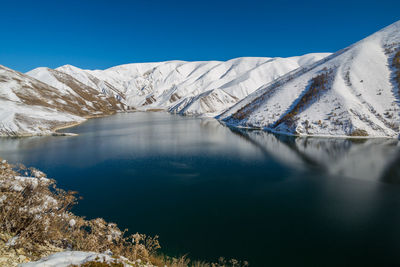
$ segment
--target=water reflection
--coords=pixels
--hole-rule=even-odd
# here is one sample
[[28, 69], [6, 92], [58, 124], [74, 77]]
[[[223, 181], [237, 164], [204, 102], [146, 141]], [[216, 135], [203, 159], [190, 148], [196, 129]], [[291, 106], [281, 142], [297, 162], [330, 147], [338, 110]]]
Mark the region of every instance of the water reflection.
[[62, 130], [64, 132], [71, 132], [79, 134], [79, 136], [53, 136], [18, 138], [0, 138], [0, 156], [14, 162], [21, 162], [30, 166], [36, 166], [37, 161], [57, 164], [63, 162], [77, 166], [87, 168], [110, 159], [127, 159], [132, 160], [152, 156], [174, 155], [180, 157], [198, 155], [224, 155], [228, 157], [232, 156], [246, 161], [257, 160], [261, 156], [256, 147], [249, 146], [249, 144], [237, 141], [238, 137], [233, 135], [228, 129], [213, 119], [204, 119], [188, 118], [161, 113], [138, 113], [136, 114], [120, 114], [110, 117], [95, 119], [75, 127]]
[[191, 257], [214, 260], [221, 256], [250, 260], [252, 266], [336, 266], [368, 264], [379, 266], [397, 263], [400, 246], [400, 185], [400, 162], [399, 143], [394, 140], [355, 140], [289, 137], [258, 131], [231, 129], [212, 119], [189, 118], [160, 113], [133, 113], [91, 120], [86, 123], [63, 131], [80, 134], [75, 137], [0, 138], [0, 157], [37, 167], [57, 179], [60, 187], [79, 191], [84, 198], [74, 211], [89, 218], [102, 217], [135, 231], [160, 236], [163, 247], [171, 254], [190, 252]]
[[380, 181], [388, 183], [400, 183], [400, 148], [399, 141], [394, 139], [350, 139], [328, 138], [306, 137], [294, 137], [274, 134], [261, 131], [231, 128], [231, 131], [245, 138], [269, 155], [277, 159], [281, 162], [291, 167], [300, 168], [317, 168], [324, 174], [365, 180]]
[[152, 155], [170, 155], [189, 156], [201, 154], [209, 156], [222, 154], [227, 157], [234, 157], [244, 161], [254, 161], [266, 158], [272, 158], [289, 168], [304, 170], [312, 169], [324, 175], [345, 177], [396, 184], [400, 182], [400, 148], [399, 141], [392, 139], [359, 139], [315, 138], [311, 137], [305, 138], [278, 135], [262, 131], [228, 128], [213, 119], [202, 119], [188, 118], [166, 114], [157, 114], [148, 113], [137, 116], [133, 116], [129, 114], [120, 114], [116, 116], [90, 121], [77, 127], [63, 130], [81, 134], [77, 137], [56, 137], [0, 138], [0, 155], [14, 162], [34, 163], [38, 157], [42, 162], [50, 162], [63, 160], [81, 167], [89, 167], [111, 158], [135, 159]]

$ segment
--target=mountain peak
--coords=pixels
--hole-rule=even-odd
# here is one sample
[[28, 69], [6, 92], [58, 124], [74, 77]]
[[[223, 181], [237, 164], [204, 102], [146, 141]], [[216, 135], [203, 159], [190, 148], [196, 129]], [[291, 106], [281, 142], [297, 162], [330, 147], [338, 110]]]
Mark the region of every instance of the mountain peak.
[[66, 65], [63, 65], [59, 67], [55, 68], [57, 69], [54, 69], [60, 71], [69, 69], [72, 70], [81, 70], [81, 69], [75, 66], [68, 64], [64, 64]]
[[246, 127], [252, 127], [268, 129], [272, 131], [297, 135], [350, 136], [397, 137], [400, 131], [400, 112], [399, 97], [400, 89], [394, 77], [400, 76], [400, 69], [394, 64], [395, 56], [399, 55], [400, 49], [400, 20], [360, 41], [334, 54], [306, 67], [290, 73], [252, 94], [220, 116], [229, 124]]

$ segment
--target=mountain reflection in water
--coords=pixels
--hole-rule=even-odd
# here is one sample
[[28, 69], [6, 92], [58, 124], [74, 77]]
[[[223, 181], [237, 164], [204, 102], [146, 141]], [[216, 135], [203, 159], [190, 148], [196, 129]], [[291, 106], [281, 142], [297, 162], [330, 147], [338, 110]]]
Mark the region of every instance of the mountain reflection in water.
[[83, 198], [73, 211], [89, 218], [102, 217], [132, 231], [160, 236], [163, 252], [173, 255], [188, 253], [190, 257], [206, 260], [215, 260], [222, 256], [248, 260], [252, 266], [366, 266], [399, 265], [400, 235], [400, 152], [398, 140], [378, 139], [351, 140], [330, 138], [298, 138], [257, 131], [231, 129], [214, 120], [184, 117], [163, 113], [149, 113], [137, 112], [90, 120], [84, 124], [62, 131], [77, 133], [76, 137], [60, 136], [21, 138], [0, 138], [0, 156], [10, 161], [36, 167], [56, 179], [60, 188], [78, 191]]
[[392, 139], [353, 139], [331, 138], [307, 137], [297, 137], [281, 135], [255, 130], [247, 130], [231, 128], [231, 131], [241, 136], [258, 147], [267, 154], [275, 158], [284, 164], [296, 168], [313, 168], [318, 169], [325, 175], [339, 176], [367, 180], [377, 181], [396, 184], [400, 183], [400, 148], [399, 141]]

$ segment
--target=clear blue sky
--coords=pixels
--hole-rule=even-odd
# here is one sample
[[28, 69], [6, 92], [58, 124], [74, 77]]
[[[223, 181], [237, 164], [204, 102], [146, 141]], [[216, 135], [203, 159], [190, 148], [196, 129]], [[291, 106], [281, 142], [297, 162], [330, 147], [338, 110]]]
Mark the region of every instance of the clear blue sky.
[[220, 1], [216, 0], [192, 1], [160, 1], [156, 0], [128, 1], [117, 0], [107, 1], [82, 0], [20, 1], [0, 1], [0, 64], [24, 72], [39, 66], [47, 66], [53, 68], [66, 64], [71, 64], [83, 68], [96, 68], [101, 69], [125, 63], [159, 61], [178, 59], [185, 60], [224, 60], [244, 56], [291, 56], [314, 52], [334, 52], [400, 19], [400, 0], [358, 0], [292, 1], [286, 0], [264, 1]]

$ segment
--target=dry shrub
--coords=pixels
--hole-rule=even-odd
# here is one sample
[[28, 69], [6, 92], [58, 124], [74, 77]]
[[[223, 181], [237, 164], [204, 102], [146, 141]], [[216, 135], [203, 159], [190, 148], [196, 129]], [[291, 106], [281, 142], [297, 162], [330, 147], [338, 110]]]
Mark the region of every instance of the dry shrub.
[[357, 136], [368, 136], [368, 132], [366, 130], [360, 129], [356, 129], [352, 131], [349, 135], [350, 136], [356, 137]]
[[189, 267], [187, 266], [194, 267], [248, 267], [249, 263], [245, 261], [243, 262], [239, 261], [235, 259], [226, 260], [226, 259], [222, 257], [218, 259], [218, 262], [212, 262], [212, 263], [201, 261], [193, 261], [189, 259], [186, 255], [176, 258], [165, 256], [158, 255], [152, 259], [151, 263], [157, 266], [181, 267]]
[[177, 101], [182, 98], [181, 97], [181, 95], [180, 97], [177, 93], [173, 93], [170, 97], [169, 102], [172, 103]]
[[[185, 256], [176, 258], [158, 254], [157, 251], [160, 247], [158, 236], [152, 237], [137, 233], [128, 236], [126, 230], [122, 231], [113, 223], [108, 223], [103, 219], [99, 218], [90, 220], [77, 216], [70, 212], [71, 208], [77, 203], [77, 192], [67, 191], [57, 188], [54, 180], [48, 179], [44, 173], [32, 168], [26, 168], [22, 165], [14, 166], [0, 159], [0, 230], [1, 236], [7, 236], [8, 240], [3, 240], [10, 248], [20, 251], [26, 256], [33, 260], [49, 255], [49, 248], [54, 252], [66, 249], [97, 252], [101, 253], [110, 252], [117, 257], [122, 256], [135, 263], [148, 263], [155, 266], [185, 267], [189, 266], [198, 267], [235, 267], [248, 266], [247, 262], [241, 263], [234, 259], [226, 261], [223, 257], [216, 263], [209, 263], [197, 261], [192, 261]], [[117, 267], [122, 266], [120, 261], [110, 262], [91, 261], [84, 264], [83, 267]]]
[[154, 97], [155, 96], [149, 96], [151, 97], [147, 97], [146, 100], [142, 105], [142, 106], [149, 105], [157, 101]]
[[240, 121], [245, 119], [255, 110], [259, 107], [260, 107], [263, 102], [269, 95], [273, 90], [280, 86], [278, 85], [280, 84], [276, 84], [270, 87], [272, 88], [268, 91], [259, 96], [239, 109], [227, 119], [232, 119]]
[[328, 85], [329, 83], [329, 78], [333, 71], [329, 69], [329, 71], [322, 73], [311, 79], [309, 88], [305, 92], [300, 98], [294, 107], [285, 115], [275, 123], [274, 128], [281, 124], [285, 123], [291, 127], [296, 121], [296, 115], [302, 111], [313, 102], [317, 101], [319, 95], [329, 89]]
[[91, 261], [82, 264], [78, 266], [77, 265], [73, 265], [70, 267], [124, 267], [124, 264], [120, 262], [110, 262], [112, 263], [104, 262], [95, 261]]
[[34, 258], [42, 257], [49, 246], [65, 249], [100, 252], [110, 251], [114, 254], [126, 257], [130, 260], [140, 260], [148, 261], [151, 255], [155, 253], [159, 246], [158, 237], [151, 237], [138, 233], [131, 235], [126, 235], [126, 230], [122, 231], [113, 223], [108, 223], [102, 219], [85, 220], [87, 219], [75, 215], [69, 211], [77, 203], [76, 192], [67, 192], [56, 187], [54, 180], [46, 178], [45, 174], [35, 169], [28, 169], [22, 166], [13, 166], [1, 160], [0, 167], [0, 231], [14, 237], [7, 242], [15, 249], [22, 249]]
[[399, 95], [400, 93], [400, 49], [394, 56], [393, 58], [392, 65], [396, 70], [395, 71], [395, 79], [398, 85], [399, 89]]

